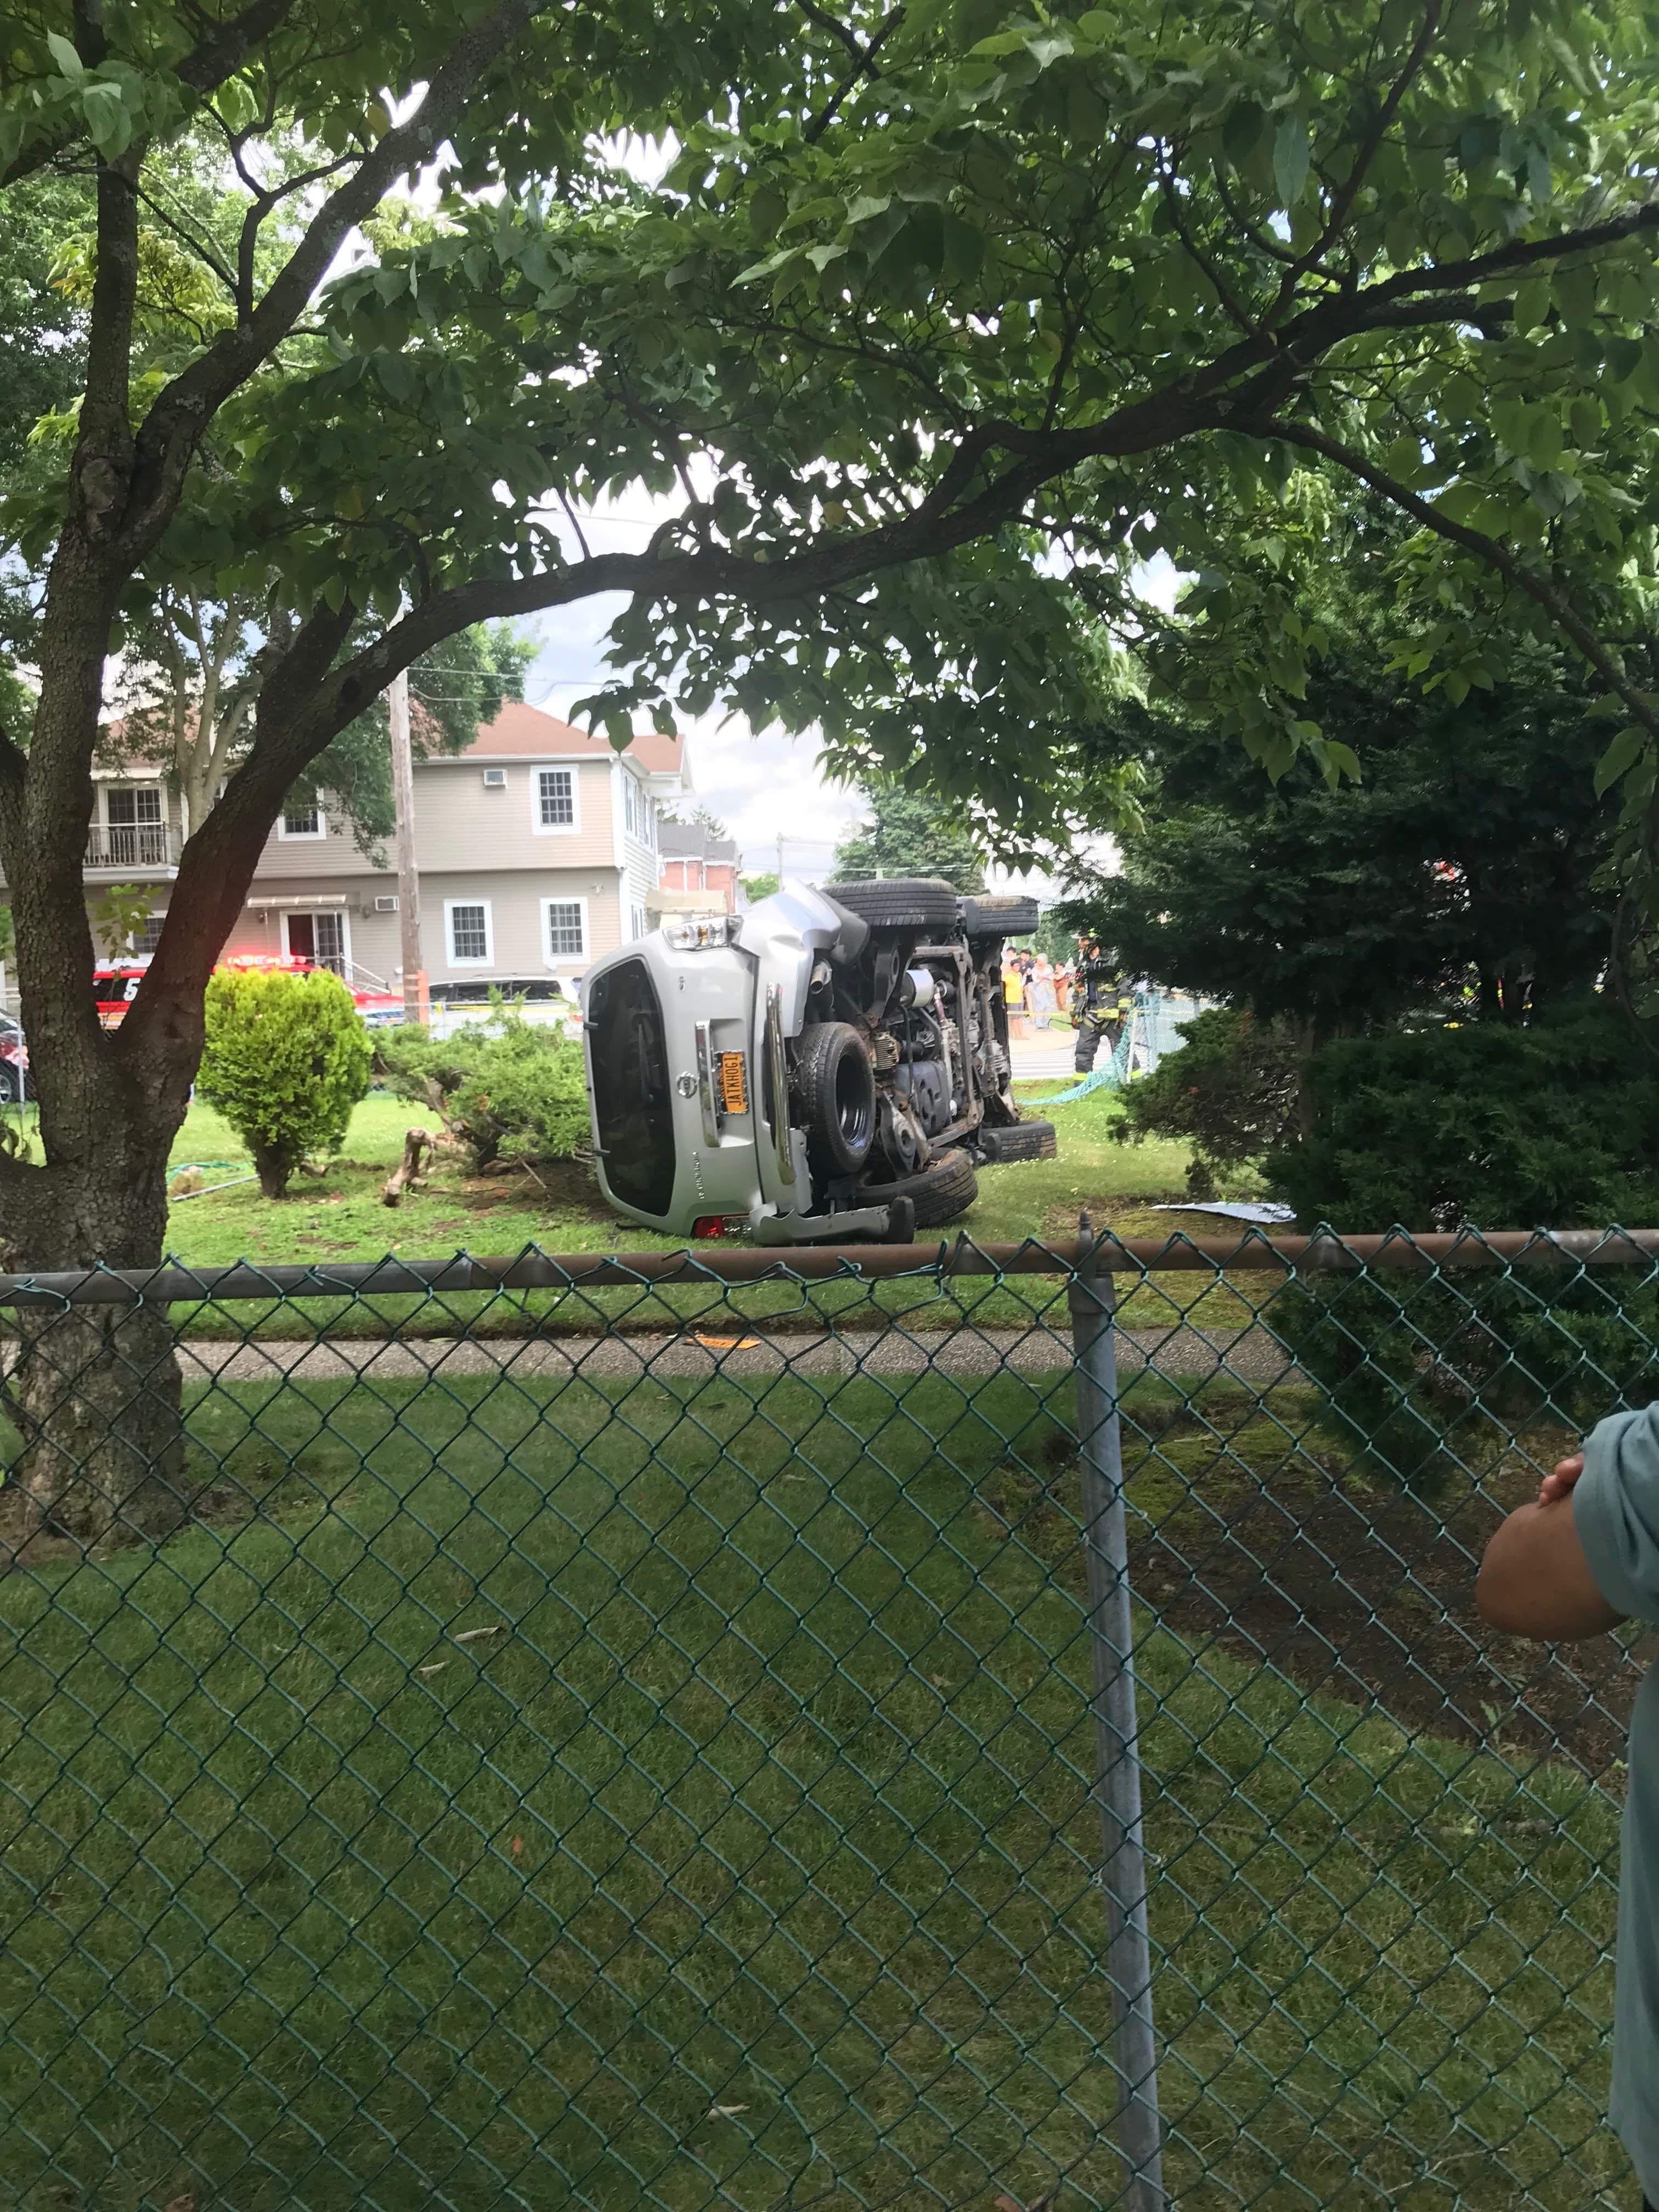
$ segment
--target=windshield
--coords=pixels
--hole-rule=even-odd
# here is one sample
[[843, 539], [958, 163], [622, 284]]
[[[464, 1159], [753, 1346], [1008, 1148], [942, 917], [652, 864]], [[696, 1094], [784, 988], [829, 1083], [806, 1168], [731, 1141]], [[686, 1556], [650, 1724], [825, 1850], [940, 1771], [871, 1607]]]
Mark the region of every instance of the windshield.
[[643, 961], [628, 960], [600, 975], [591, 988], [586, 1018], [596, 1121], [605, 1179], [617, 1200], [646, 1213], [665, 1214], [672, 1204], [675, 1178], [673, 1127], [664, 1024], [659, 1002]]

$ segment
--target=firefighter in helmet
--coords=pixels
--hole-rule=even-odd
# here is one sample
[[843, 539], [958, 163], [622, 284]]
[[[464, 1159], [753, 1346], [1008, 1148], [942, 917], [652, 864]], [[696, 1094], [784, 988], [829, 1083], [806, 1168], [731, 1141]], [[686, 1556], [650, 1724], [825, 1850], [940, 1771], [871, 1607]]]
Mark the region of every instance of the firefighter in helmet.
[[1079, 978], [1083, 1000], [1073, 1063], [1079, 1074], [1092, 1072], [1103, 1039], [1109, 1054], [1115, 1053], [1133, 1014], [1133, 995], [1127, 981], [1114, 961], [1104, 956], [1094, 939], [1080, 939]]

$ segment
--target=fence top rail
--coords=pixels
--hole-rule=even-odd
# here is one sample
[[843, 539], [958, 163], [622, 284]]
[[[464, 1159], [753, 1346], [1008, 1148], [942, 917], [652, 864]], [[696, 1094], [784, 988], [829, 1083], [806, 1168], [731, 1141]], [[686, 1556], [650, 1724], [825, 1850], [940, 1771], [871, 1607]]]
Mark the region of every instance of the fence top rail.
[[1251, 1230], [1232, 1237], [1124, 1237], [1089, 1231], [1085, 1218], [1081, 1238], [981, 1246], [967, 1237], [904, 1246], [798, 1246], [554, 1255], [531, 1245], [513, 1257], [385, 1258], [378, 1261], [191, 1267], [174, 1261], [149, 1270], [104, 1267], [0, 1275], [0, 1306], [35, 1307], [85, 1304], [230, 1302], [538, 1289], [585, 1290], [592, 1288], [1017, 1275], [1070, 1277], [1100, 1273], [1360, 1272], [1381, 1267], [1414, 1271], [1511, 1266], [1618, 1267], [1659, 1263], [1659, 1230], [1464, 1231], [1414, 1236], [1404, 1231], [1343, 1237], [1332, 1231], [1275, 1237]]

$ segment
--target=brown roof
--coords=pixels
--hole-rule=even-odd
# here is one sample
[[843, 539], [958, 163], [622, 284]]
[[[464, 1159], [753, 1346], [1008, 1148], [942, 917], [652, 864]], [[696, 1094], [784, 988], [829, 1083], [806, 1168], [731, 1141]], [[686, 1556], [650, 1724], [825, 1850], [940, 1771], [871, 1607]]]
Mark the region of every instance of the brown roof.
[[[579, 754], [608, 757], [612, 749], [603, 732], [583, 731], [544, 711], [520, 702], [507, 702], [494, 722], [480, 729], [476, 739], [459, 757], [533, 757], [557, 754]], [[672, 774], [682, 766], [683, 741], [678, 736], [653, 732], [636, 738], [625, 750], [646, 773]]]
[[[544, 757], [559, 753], [608, 757], [612, 750], [605, 734], [583, 731], [544, 711], [520, 702], [507, 702], [494, 722], [480, 729], [475, 741], [459, 756], [438, 752], [426, 756], [428, 762], [457, 758]], [[647, 774], [678, 774], [684, 767], [684, 740], [677, 735], [653, 732], [636, 738], [625, 750]], [[166, 752], [154, 756], [136, 753], [122, 761], [122, 770], [166, 768], [171, 762]], [[106, 741], [112, 750], [118, 749], [125, 722], [118, 719], [108, 726]], [[415, 716], [422, 712], [418, 700], [410, 702]]]

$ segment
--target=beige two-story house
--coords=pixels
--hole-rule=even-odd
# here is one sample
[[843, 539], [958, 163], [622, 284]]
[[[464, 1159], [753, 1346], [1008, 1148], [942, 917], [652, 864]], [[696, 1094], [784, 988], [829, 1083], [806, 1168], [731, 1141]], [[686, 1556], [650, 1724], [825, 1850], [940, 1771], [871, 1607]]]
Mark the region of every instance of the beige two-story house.
[[[465, 753], [417, 761], [413, 773], [422, 961], [435, 996], [494, 984], [522, 988], [557, 980], [568, 989], [595, 957], [644, 933], [659, 882], [658, 816], [690, 787], [683, 739], [647, 735], [618, 756], [607, 743], [531, 706], [510, 702]], [[279, 820], [261, 858], [226, 955], [296, 956], [331, 967], [366, 985], [402, 986], [401, 921], [395, 850], [368, 859], [325, 793], [317, 805], [296, 805]], [[100, 775], [86, 857], [89, 907], [109, 883], [143, 884], [154, 902], [132, 948], [142, 953], [158, 939], [180, 848], [178, 805], [160, 769], [140, 765]]]

